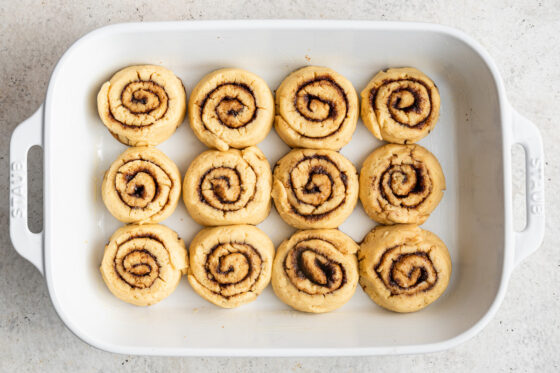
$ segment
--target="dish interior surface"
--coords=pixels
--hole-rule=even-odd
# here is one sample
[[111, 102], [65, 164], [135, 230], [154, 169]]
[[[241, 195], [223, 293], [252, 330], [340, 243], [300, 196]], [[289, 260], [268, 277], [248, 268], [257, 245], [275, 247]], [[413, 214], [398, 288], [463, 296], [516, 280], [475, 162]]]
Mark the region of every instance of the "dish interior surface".
[[[93, 33], [75, 45], [61, 61], [51, 83], [46, 107], [45, 150], [46, 167], [45, 270], [52, 298], [59, 313], [72, 331], [98, 347], [129, 353], [193, 354], [211, 351], [235, 354], [241, 350], [324, 349], [392, 348], [439, 343], [465, 332], [483, 317], [497, 296], [504, 264], [504, 200], [500, 104], [496, 81], [483, 59], [465, 42], [441, 31], [426, 29], [341, 28], [329, 29], [266, 27], [204, 27], [158, 24], [130, 27], [114, 27]], [[415, 314], [399, 314], [386, 311], [374, 304], [360, 288], [346, 305], [330, 314], [312, 315], [294, 311], [275, 298], [270, 285], [255, 302], [232, 310], [221, 309], [205, 301], [192, 290], [185, 277], [170, 298], [149, 308], [135, 307], [118, 300], [107, 290], [99, 272], [104, 246], [113, 232], [121, 225], [105, 208], [101, 199], [101, 184], [104, 172], [126, 147], [115, 140], [103, 125], [96, 112], [96, 96], [100, 86], [118, 70], [132, 64], [158, 64], [169, 68], [182, 79], [188, 94], [205, 74], [222, 67], [239, 67], [261, 75], [273, 91], [286, 75], [304, 65], [326, 65], [349, 79], [359, 93], [376, 72], [387, 67], [414, 66], [429, 75], [439, 87], [442, 103], [439, 122], [432, 133], [420, 142], [440, 160], [448, 186], [442, 201], [423, 227], [436, 233], [448, 245], [453, 263], [453, 274], [447, 291], [437, 302]], [[174, 160], [183, 175], [193, 158], [207, 148], [195, 138], [186, 120], [173, 136], [157, 147]], [[359, 168], [368, 154], [382, 144], [359, 122], [353, 139], [341, 152]], [[177, 231], [187, 244], [202, 227], [190, 219], [181, 200], [178, 208], [164, 224]], [[375, 226], [359, 203], [352, 216], [339, 228], [358, 242]], [[277, 246], [295, 230], [286, 225], [274, 211], [260, 226]], [[272, 165], [289, 150], [273, 130], [259, 146]]]

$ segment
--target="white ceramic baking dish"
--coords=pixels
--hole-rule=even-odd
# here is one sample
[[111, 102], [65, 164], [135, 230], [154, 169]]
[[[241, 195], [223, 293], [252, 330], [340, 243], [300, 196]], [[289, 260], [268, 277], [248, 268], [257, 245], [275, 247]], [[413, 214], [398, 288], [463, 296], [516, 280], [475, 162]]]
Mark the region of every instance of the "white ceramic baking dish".
[[[54, 307], [68, 328], [87, 343], [105, 350], [129, 354], [184, 355], [356, 355], [414, 353], [447, 349], [473, 336], [486, 325], [502, 302], [509, 277], [517, 264], [539, 246], [544, 234], [542, 142], [536, 126], [518, 114], [508, 103], [497, 68], [483, 49], [467, 35], [446, 27], [424, 24], [332, 21], [215, 21], [113, 25], [94, 31], [76, 42], [62, 57], [51, 78], [44, 106], [14, 130], [11, 145], [11, 238], [17, 251], [33, 263], [45, 276]], [[141, 63], [161, 64], [173, 70], [183, 80], [188, 92], [204, 74], [224, 66], [242, 67], [261, 75], [273, 89], [290, 71], [307, 64], [326, 65], [345, 75], [360, 92], [376, 71], [391, 66], [416, 66], [434, 79], [441, 91], [442, 105], [440, 120], [433, 133], [420, 142], [440, 159], [449, 186], [442, 202], [423, 227], [435, 232], [448, 244], [453, 262], [453, 276], [445, 295], [425, 310], [412, 314], [395, 314], [373, 304], [360, 288], [348, 304], [330, 314], [312, 315], [293, 311], [276, 299], [270, 287], [254, 303], [232, 310], [219, 309], [195, 295], [185, 279], [168, 299], [150, 308], [133, 307], [113, 297], [106, 288], [98, 270], [106, 240], [120, 224], [106, 211], [99, 195], [103, 172], [125, 147], [114, 140], [97, 116], [95, 98], [100, 85], [121, 67]], [[44, 232], [35, 235], [27, 228], [27, 152], [35, 144], [44, 149]], [[520, 143], [526, 151], [528, 225], [522, 232], [514, 232], [512, 222], [511, 172], [511, 146]], [[185, 171], [190, 161], [206, 148], [196, 140], [186, 123], [161, 148]], [[379, 143], [360, 122], [351, 143], [341, 151], [358, 166]], [[165, 224], [178, 231], [188, 244], [200, 227], [191, 220], [182, 203]], [[341, 228], [358, 242], [375, 225], [359, 207]], [[261, 226], [277, 245], [293, 231], [274, 212]], [[260, 146], [272, 164], [289, 150], [273, 131]]]

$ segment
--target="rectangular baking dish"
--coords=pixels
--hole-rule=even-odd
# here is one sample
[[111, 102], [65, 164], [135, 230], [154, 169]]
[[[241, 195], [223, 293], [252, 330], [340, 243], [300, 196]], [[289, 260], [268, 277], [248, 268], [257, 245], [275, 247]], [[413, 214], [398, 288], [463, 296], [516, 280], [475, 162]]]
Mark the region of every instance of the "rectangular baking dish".
[[[544, 231], [543, 151], [541, 138], [536, 126], [518, 114], [508, 103], [498, 70], [485, 51], [467, 35], [450, 28], [428, 24], [339, 21], [208, 21], [114, 25], [97, 30], [81, 38], [65, 53], [52, 74], [44, 106], [14, 130], [11, 145], [10, 231], [14, 248], [44, 274], [55, 310], [70, 330], [86, 342], [101, 349], [125, 354], [174, 355], [364, 355], [426, 352], [449, 348], [472, 337], [488, 323], [503, 299], [509, 277], [518, 263], [540, 246]], [[444, 199], [423, 227], [438, 234], [448, 246], [453, 260], [453, 274], [447, 292], [435, 304], [415, 314], [396, 314], [377, 307], [359, 287], [348, 304], [330, 314], [312, 315], [294, 311], [276, 299], [270, 287], [253, 303], [233, 310], [218, 309], [195, 294], [185, 279], [168, 299], [150, 308], [135, 307], [118, 300], [106, 289], [98, 270], [106, 241], [120, 224], [105, 210], [99, 194], [103, 173], [125, 147], [112, 138], [97, 116], [95, 96], [102, 83], [123, 66], [148, 63], [160, 64], [173, 70], [183, 81], [189, 93], [198, 80], [212, 70], [225, 66], [241, 67], [261, 75], [273, 90], [290, 71], [307, 64], [328, 66], [350, 79], [359, 93], [377, 70], [394, 66], [415, 66], [434, 79], [440, 90], [442, 101], [441, 117], [434, 131], [420, 142], [439, 158], [448, 183]], [[27, 151], [35, 144], [44, 149], [44, 231], [33, 235], [27, 227]], [[522, 144], [526, 154], [528, 224], [522, 232], [513, 231], [511, 192], [511, 145]], [[191, 160], [204, 149], [185, 122], [171, 138], [159, 146], [185, 172]], [[359, 168], [367, 155], [380, 144], [360, 122], [351, 143], [341, 150]], [[176, 230], [187, 244], [201, 227], [192, 222], [181, 202], [174, 214], [163, 223]], [[340, 228], [358, 242], [375, 225], [359, 207]], [[260, 226], [277, 245], [293, 232], [275, 212]], [[273, 131], [259, 146], [273, 165], [289, 149]]]

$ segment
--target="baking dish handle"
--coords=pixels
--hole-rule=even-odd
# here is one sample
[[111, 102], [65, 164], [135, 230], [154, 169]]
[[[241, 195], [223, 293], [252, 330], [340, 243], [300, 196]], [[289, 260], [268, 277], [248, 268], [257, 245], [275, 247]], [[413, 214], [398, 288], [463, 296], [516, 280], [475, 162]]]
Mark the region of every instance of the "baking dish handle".
[[33, 115], [16, 127], [11, 137], [10, 150], [10, 234], [13, 246], [18, 253], [29, 261], [43, 274], [43, 232], [38, 233], [34, 233], [29, 230], [27, 218], [28, 211], [27, 176], [27, 158], [29, 149], [35, 145], [43, 146], [43, 106], [41, 106]]
[[520, 114], [514, 109], [512, 109], [512, 134], [513, 140], [512, 144], [519, 144], [524, 148], [526, 157], [526, 203], [527, 223], [525, 229], [519, 232], [515, 232], [515, 266], [539, 248], [544, 238], [545, 226], [544, 195], [544, 155], [542, 139], [539, 131], [536, 125]]

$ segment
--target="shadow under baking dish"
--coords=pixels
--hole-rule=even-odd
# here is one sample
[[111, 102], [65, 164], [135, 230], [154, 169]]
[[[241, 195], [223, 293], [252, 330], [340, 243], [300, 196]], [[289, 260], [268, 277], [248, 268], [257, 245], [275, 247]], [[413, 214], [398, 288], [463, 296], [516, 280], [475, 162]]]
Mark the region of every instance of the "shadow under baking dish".
[[[364, 354], [424, 351], [445, 348], [447, 341], [467, 332], [489, 312], [503, 286], [505, 254], [504, 184], [501, 106], [499, 84], [483, 58], [467, 43], [444, 28], [422, 25], [362, 23], [278, 22], [207, 22], [118, 25], [98, 30], [76, 43], [59, 63], [51, 81], [45, 109], [45, 271], [53, 303], [67, 326], [83, 339], [97, 347], [123, 353], [179, 355], [233, 355]], [[371, 302], [360, 287], [346, 305], [330, 314], [310, 315], [293, 311], [275, 298], [270, 286], [254, 303], [232, 310], [219, 309], [197, 296], [184, 278], [175, 292], [163, 302], [148, 308], [133, 307], [113, 297], [104, 285], [98, 269], [106, 241], [121, 224], [108, 213], [102, 203], [100, 189], [104, 171], [125, 148], [110, 135], [97, 116], [95, 98], [100, 85], [124, 65], [160, 64], [174, 71], [183, 80], [188, 94], [203, 75], [219, 67], [241, 67], [262, 76], [273, 90], [290, 71], [308, 64], [329, 66], [349, 79], [359, 93], [376, 72], [386, 67], [415, 66], [432, 78], [439, 87], [442, 103], [440, 119], [433, 132], [420, 142], [440, 160], [448, 184], [443, 200], [423, 227], [436, 233], [449, 246], [454, 271], [447, 291], [438, 301], [422, 311], [406, 315], [387, 312]], [[185, 122], [171, 138], [158, 147], [175, 161], [183, 176], [191, 160], [206, 148], [194, 136]], [[359, 168], [367, 155], [380, 144], [360, 122], [351, 143], [340, 151]], [[187, 244], [200, 228], [188, 215], [181, 201], [174, 214], [162, 223], [177, 231]], [[359, 206], [340, 228], [358, 242], [375, 225]], [[274, 211], [260, 227], [270, 236], [276, 246], [293, 232]], [[272, 165], [289, 150], [273, 131], [259, 146]]]

